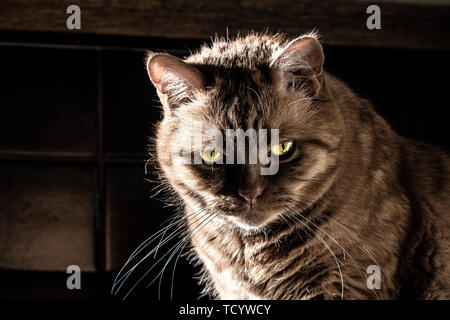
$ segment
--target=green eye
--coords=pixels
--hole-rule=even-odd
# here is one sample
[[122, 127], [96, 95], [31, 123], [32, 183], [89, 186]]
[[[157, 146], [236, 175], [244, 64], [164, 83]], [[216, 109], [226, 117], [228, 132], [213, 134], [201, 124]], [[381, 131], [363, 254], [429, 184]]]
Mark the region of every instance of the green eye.
[[282, 156], [290, 152], [293, 148], [294, 143], [293, 141], [289, 141], [287, 142], [281, 143], [272, 147], [272, 153], [276, 154], [274, 155]]
[[222, 153], [217, 151], [202, 151], [204, 152], [200, 152], [200, 155], [205, 162], [210, 163], [214, 163], [218, 161], [222, 158]]

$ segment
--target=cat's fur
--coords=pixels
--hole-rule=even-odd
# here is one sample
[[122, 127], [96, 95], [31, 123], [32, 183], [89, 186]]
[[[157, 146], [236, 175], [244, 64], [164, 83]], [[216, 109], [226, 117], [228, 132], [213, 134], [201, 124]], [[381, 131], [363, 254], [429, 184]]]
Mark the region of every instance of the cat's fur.
[[[148, 70], [164, 106], [164, 117], [157, 127], [155, 151], [162, 180], [182, 200], [188, 223], [194, 253], [204, 268], [203, 281], [207, 292], [221, 299], [389, 299], [405, 298], [424, 299], [450, 299], [449, 235], [450, 217], [450, 157], [439, 148], [409, 140], [397, 135], [375, 111], [369, 102], [359, 97], [340, 81], [322, 70], [323, 57], [321, 46], [313, 33], [288, 42], [282, 35], [250, 34], [233, 40], [219, 39], [182, 61], [164, 54], [149, 54]], [[207, 165], [182, 164], [173, 159], [171, 147], [189, 144], [194, 121], [200, 121], [204, 127], [231, 128], [280, 128], [280, 138], [287, 137], [298, 142], [296, 152], [290, 161], [280, 164], [279, 172], [273, 176], [260, 176], [257, 165], [221, 165], [212, 169]], [[240, 187], [263, 186], [263, 194], [258, 198], [257, 213], [252, 215], [245, 214], [246, 202], [237, 194]], [[366, 279], [371, 275], [365, 272], [370, 265], [378, 265], [381, 270], [381, 289], [367, 289]]]

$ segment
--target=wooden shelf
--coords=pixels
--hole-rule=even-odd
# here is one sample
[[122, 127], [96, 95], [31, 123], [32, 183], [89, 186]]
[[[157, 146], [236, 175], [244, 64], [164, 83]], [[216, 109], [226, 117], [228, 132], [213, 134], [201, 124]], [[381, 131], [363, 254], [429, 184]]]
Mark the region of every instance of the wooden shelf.
[[251, 30], [261, 31], [267, 28], [273, 32], [281, 31], [295, 36], [317, 27], [327, 45], [382, 47], [450, 50], [450, 1], [428, 1], [424, 0], [408, 1], [376, 1], [381, 9], [381, 30], [367, 30], [366, 25], [366, 8], [371, 2], [358, 0], [346, 1], [322, 1], [306, 0], [302, 1], [282, 0], [213, 1], [207, 0], [186, 1], [172, 0], [153, 0], [141, 1], [135, 0], [108, 2], [97, 0], [81, 3], [81, 30], [68, 31], [66, 27], [66, 9], [73, 1], [64, 0], [58, 5], [51, 1], [2, 0], [0, 4], [0, 30], [21, 31], [56, 32], [71, 34], [85, 34], [186, 39], [207, 39], [214, 34], [225, 35], [227, 28], [230, 35]]

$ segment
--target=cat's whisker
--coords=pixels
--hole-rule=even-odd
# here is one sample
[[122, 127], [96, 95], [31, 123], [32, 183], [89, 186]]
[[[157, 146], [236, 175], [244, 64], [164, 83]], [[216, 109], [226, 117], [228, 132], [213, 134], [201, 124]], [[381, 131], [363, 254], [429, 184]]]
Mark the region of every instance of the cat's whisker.
[[[365, 252], [372, 261], [374, 264], [378, 265], [373, 255], [367, 248], [364, 244], [364, 242], [357, 234], [353, 232], [340, 222], [328, 215], [322, 214], [324, 213], [318, 213], [322, 216], [328, 219], [333, 223], [341, 227], [345, 231], [349, 234], [357, 241], [360, 243], [361, 247], [359, 245], [358, 247]], [[299, 197], [304, 199], [308, 201], [312, 200], [302, 195], [296, 195], [292, 194], [292, 196]], [[287, 200], [295, 203], [300, 206], [303, 205], [299, 202], [292, 199]]]
[[[118, 284], [118, 283], [122, 281], [122, 283], [116, 290], [115, 295], [119, 291], [121, 287], [128, 277], [142, 261], [146, 259], [148, 255], [143, 258], [136, 264], [125, 274], [119, 279], [120, 274], [129, 262], [140, 252], [147, 246], [154, 241], [156, 236], [158, 236], [161, 232], [165, 233], [167, 229], [174, 225], [181, 224], [183, 220], [187, 218], [187, 216], [195, 216], [207, 208], [202, 208], [202, 209], [189, 215], [190, 214], [181, 216], [180, 220], [174, 223], [159, 231], [141, 244], [133, 253], [126, 263], [119, 272], [119, 273], [116, 277], [112, 291]], [[176, 230], [172, 233], [164, 243], [160, 242], [158, 246], [151, 251], [155, 250], [155, 252], [163, 245], [174, 237], [179, 233], [182, 231], [183, 225], [179, 225]]]
[[149, 179], [148, 178], [144, 178], [143, 180], [148, 182], [151, 183], [160, 183], [158, 181]]
[[289, 106], [296, 103], [303, 101], [312, 101], [317, 100], [317, 98], [309, 97], [304, 97], [300, 99], [298, 99], [296, 100], [287, 104], [287, 106]]
[[162, 233], [166, 230], [179, 223], [179, 221], [175, 223], [172, 223], [153, 234], [148, 238], [141, 243], [133, 252], [122, 267], [121, 269], [116, 276], [116, 277], [113, 283], [112, 290], [112, 294], [114, 294], [114, 290], [117, 284], [120, 280], [120, 276], [124, 269], [133, 258], [140, 252], [149, 244], [153, 241]]
[[[326, 221], [325, 218], [331, 220], [328, 220], [336, 225], [341, 227], [343, 230], [353, 236], [353, 240], [360, 242], [361, 246], [356, 243], [351, 239], [344, 233], [343, 232], [343, 236], [355, 246], [364, 252], [375, 265], [378, 265], [368, 250], [364, 245], [361, 239], [355, 235], [352, 235], [352, 233], [341, 224], [337, 221], [331, 217], [327, 216], [323, 213], [319, 213], [320, 215], [325, 217], [326, 218], [321, 217], [317, 217], [322, 221]], [[373, 290], [377, 300], [379, 299], [378, 294], [376, 290]], [[365, 280], [363, 276], [363, 273], [359, 270], [363, 282], [365, 282]], [[358, 264], [361, 265], [361, 263]], [[345, 255], [345, 250], [344, 253]]]
[[[178, 254], [176, 259], [175, 262], [172, 274], [171, 289], [170, 299], [172, 300], [173, 292], [173, 284], [176, 265], [180, 256], [190, 237], [191, 236], [187, 235], [172, 252], [172, 253], [168, 258], [164, 266], [160, 272], [151, 283], [146, 286], [149, 287], [158, 277], [159, 275], [160, 282], [159, 280], [158, 293], [158, 299], [160, 299], [161, 286], [162, 282], [163, 275], [166, 268], [178, 250]], [[214, 220], [213, 218], [215, 218], [218, 214], [218, 213], [212, 216], [214, 216], [214, 217], [210, 219], [207, 223], [209, 223]], [[191, 233], [195, 235], [195, 229], [200, 226], [200, 224], [195, 227]], [[202, 226], [198, 231], [200, 231], [205, 226]]]
[[[125, 300], [128, 295], [132, 292], [137, 285], [153, 268], [160, 262], [170, 253], [171, 253], [174, 248], [178, 246], [179, 242], [176, 244], [168, 250], [166, 254], [165, 254], [155, 263], [154, 263], [152, 267], [148, 270], [144, 274], [138, 281], [135, 286], [133, 286], [131, 290], [124, 296], [123, 300]], [[120, 290], [122, 286], [128, 278], [129, 274], [128, 274], [126, 278], [125, 278], [120, 286], [117, 290], [118, 291]], [[128, 272], [134, 271], [134, 270], [136, 266], [135, 266]], [[151, 254], [151, 253], [152, 252], [148, 253]]]
[[[358, 271], [360, 275], [362, 282], [365, 283], [365, 278], [364, 280], [363, 274], [361, 270], [361, 264], [356, 262], [356, 261], [353, 257], [336, 239], [326, 232], [318, 225], [314, 223], [309, 219], [300, 213], [300, 212], [296, 213], [302, 217], [302, 218], [315, 227], [323, 233], [328, 237], [342, 249], [344, 254], [348, 255], [352, 261], [354, 265]], [[290, 201], [294, 203], [296, 202], [294, 201]], [[324, 221], [323, 218], [322, 221]]]
[[[128, 296], [137, 286], [147, 275], [151, 270], [169, 254], [177, 249], [181, 242], [185, 241], [188, 238], [186, 237], [183, 238], [178, 242], [167, 251], [158, 261], [153, 264], [151, 268], [147, 270], [131, 288], [125, 295], [123, 298], [124, 301]], [[160, 271], [156, 277], [150, 284], [154, 282], [161, 273]]]
[[[365, 245], [363, 240], [357, 235], [351, 231], [344, 225], [332, 218], [327, 216], [327, 218], [329, 218], [331, 222], [340, 227], [345, 231], [352, 236], [355, 241], [359, 242], [359, 244], [354, 242], [346, 236], [349, 241], [350, 241], [365, 254], [366, 254], [373, 264], [379, 266], [372, 254], [367, 248]], [[379, 299], [378, 294], [376, 290], [373, 290], [374, 293], [377, 299]], [[388, 277], [387, 281], [392, 285], [392, 281]]]
[[[165, 230], [162, 235], [160, 239], [160, 241], [158, 245], [158, 248], [161, 244], [161, 243], [163, 240], [167, 230], [169, 229], [165, 229]], [[182, 215], [182, 216], [181, 220], [185, 219], [186, 215]], [[156, 250], [154, 256], [155, 259], [158, 251], [159, 250]], [[190, 192], [186, 195], [188, 195], [192, 194], [192, 192]], [[174, 218], [175, 219], [177, 216], [174, 217]]]
[[261, 106], [265, 105], [263, 104], [260, 96], [257, 91], [252, 88], [247, 86], [247, 90], [248, 89], [253, 92], [256, 96], [260, 105]]
[[[295, 218], [291, 215], [286, 215], [287, 212], [291, 210], [289, 209], [284, 211], [280, 214], [280, 216], [284, 217], [285, 221], [289, 221], [289, 219], [293, 219]], [[307, 287], [305, 288], [303, 288], [299, 293], [298, 291], [296, 297], [299, 299], [305, 295], [305, 291], [309, 293], [307, 294], [310, 294], [310, 292]], [[312, 230], [304, 230], [304, 231], [313, 236], [319, 236]], [[302, 238], [300, 234], [297, 229], [293, 228], [292, 229], [294, 233], [295, 233]], [[295, 290], [296, 290], [296, 287], [294, 287], [287, 293], [290, 294]], [[299, 221], [297, 217], [296, 221]], [[324, 245], [325, 249], [327, 249], [326, 245], [325, 247]], [[305, 224], [303, 223], [302, 223], [303, 225]]]
[[[160, 247], [163, 240], [167, 231], [170, 228], [165, 228], [163, 233], [161, 235], [160, 240], [157, 247], [159, 248]], [[157, 258], [156, 257], [158, 250], [155, 250], [155, 252], [153, 258]], [[173, 221], [178, 217], [176, 216], [171, 220]], [[185, 219], [183, 216], [180, 220], [180, 221]]]
[[[326, 232], [319, 226], [315, 224], [314, 223], [299, 212], [297, 213], [304, 219], [324, 233], [327, 236], [334, 242], [342, 249], [344, 253], [348, 255], [352, 258], [349, 252], [333, 237]], [[293, 202], [291, 203], [300, 205], [296, 201], [288, 199], [288, 201]], [[322, 218], [318, 217], [322, 220], [320, 221], [327, 221]], [[325, 217], [325, 215], [319, 212], [319, 214], [324, 215]]]
[[[151, 270], [169, 254], [172, 253], [171, 257], [173, 257], [173, 252], [177, 250], [181, 245], [188, 241], [189, 237], [190, 236], [186, 236], [183, 238], [176, 244], [169, 249], [166, 254], [163, 255], [157, 262], [153, 264], [151, 268], [146, 271], [140, 278], [131, 288], [123, 298], [124, 301], [129, 295], [137, 286], [147, 275]], [[207, 212], [206, 214], [206, 218], [199, 223], [194, 229], [192, 232], [194, 232], [194, 230], [198, 230], [199, 227], [202, 226], [206, 225], [205, 221], [211, 221], [218, 213], [213, 214], [209, 216]], [[155, 279], [154, 278], [150, 284], [151, 284], [156, 280], [158, 276], [162, 274], [164, 272], [165, 268], [162, 269], [158, 274]], [[167, 261], [166, 265], [166, 267], [168, 263]]]
[[[319, 215], [323, 217], [323, 218], [318, 217], [323, 220], [325, 218], [339, 227], [348, 234], [352, 236], [354, 240], [355, 240], [360, 243], [358, 244], [353, 241], [347, 237], [347, 239], [366, 254], [369, 258], [375, 265], [379, 265], [373, 255], [365, 245], [364, 241], [358, 235], [343, 224], [332, 217], [328, 215], [323, 214], [325, 213], [318, 212]], [[288, 199], [288, 200], [301, 206], [302, 204], [301, 203], [297, 201], [292, 199]], [[299, 197], [304, 199], [309, 200], [308, 198], [302, 195], [296, 195], [294, 196]]]
[[[157, 238], [158, 234], [167, 229], [160, 230], [157, 234], [152, 236], [143, 243], [136, 249], [117, 275], [112, 288], [113, 294], [117, 294], [117, 293], [131, 273], [150, 255], [158, 250], [162, 246], [182, 232], [183, 228], [183, 225], [179, 225], [177, 229], [170, 234], [165, 240], [161, 242], [132, 267], [128, 272], [121, 276], [120, 275], [129, 262], [138, 254], [148, 246], [152, 242]], [[196, 222], [201, 218], [200, 214], [211, 206], [207, 206], [197, 211], [188, 216], [194, 216], [198, 215], [195, 219]], [[180, 223], [189, 215], [185, 215], [180, 221], [175, 222], [175, 224]], [[117, 284], [120, 286], [116, 289]]]
[[[162, 246], [170, 240], [175, 237], [180, 233], [181, 233], [183, 229], [183, 225], [181, 225], [182, 221], [187, 217], [182, 217], [182, 219], [160, 231], [161, 232], [167, 230], [167, 228], [177, 224], [180, 224], [175, 231], [172, 232], [169, 236], [164, 242], [160, 242], [156, 247], [151, 250], [151, 252], [156, 251]], [[140, 248], [136, 249], [135, 251], [124, 266], [121, 271], [122, 271], [125, 266], [147, 246], [157, 238], [153, 237], [159, 235], [157, 234], [153, 236], [149, 239], [153, 239], [151, 241], [147, 241], [147, 242], [144, 246], [144, 243], [139, 246], [143, 248]], [[134, 270], [141, 262], [147, 258], [147, 256], [143, 258], [128, 271], [124, 276], [126, 276]], [[120, 279], [115, 282], [119, 282], [123, 279]], [[121, 288], [119, 287], [116, 291], [116, 293]]]
[[[305, 289], [304, 287], [301, 291], [297, 292], [296, 298], [297, 297], [301, 300], [304, 295], [305, 295], [305, 291], [309, 293], [310, 293], [307, 287]], [[309, 230], [304, 230], [305, 232], [314, 237], [318, 236], [312, 230], [312, 232]], [[288, 294], [290, 294], [297, 289], [294, 287], [289, 290]], [[285, 218], [288, 219], [292, 219], [295, 218], [291, 215], [286, 215]], [[298, 230], [294, 229], [294, 231], [297, 235], [301, 236], [300, 235], [298, 232]], [[286, 211], [281, 214], [283, 215], [289, 210], [286, 210]], [[324, 246], [325, 249], [328, 249], [326, 248], [328, 247]], [[295, 220], [298, 221], [298, 219]]]
[[[302, 288], [301, 291], [297, 291], [297, 295], [298, 299], [302, 300], [305, 294], [305, 292], [306, 290], [309, 294], [307, 287], [306, 288]], [[299, 289], [295, 287], [293, 287], [289, 290], [288, 295], [293, 293], [296, 289], [297, 290]], [[304, 230], [306, 233], [310, 235], [315, 236], [315, 234], [310, 232], [308, 231], [310, 230]], [[294, 232], [301, 237], [301, 236], [298, 231], [299, 230], [293, 229]], [[287, 219], [290, 217], [288, 216], [284, 217]]]
[[[342, 228], [345, 233], [342, 235], [349, 240], [353, 244], [358, 248], [364, 252], [374, 264], [378, 265], [368, 250], [364, 245], [363, 241], [355, 234], [354, 234], [347, 228], [342, 224], [331, 217], [320, 212], [315, 212], [315, 214], [321, 215], [317, 218], [324, 222], [329, 221], [337, 225]], [[361, 263], [356, 261], [342, 245], [336, 242], [343, 250], [343, 253], [348, 255], [351, 259], [357, 270], [360, 276], [363, 283], [365, 283], [364, 272], [360, 270], [364, 270]], [[287, 199], [285, 200], [304, 208], [302, 209], [308, 209], [303, 204], [295, 200], [291, 199]], [[330, 237], [323, 229], [313, 223], [305, 217], [306, 220], [310, 221], [310, 223], [314, 225], [319, 229], [325, 234]], [[353, 236], [354, 240], [360, 242], [361, 246], [356, 243], [349, 238], [346, 234], [348, 233]], [[294, 196], [302, 198], [306, 198], [305, 200], [309, 200], [305, 197], [300, 195], [296, 195], [292, 194], [291, 196]], [[379, 299], [378, 293], [373, 289], [374, 296], [375, 294], [376, 299]], [[331, 237], [334, 242], [336, 240]]]
[[[342, 272], [340, 265], [340, 262], [330, 247], [324, 240], [324, 239], [305, 223], [299, 219], [295, 216], [293, 216], [297, 221], [301, 223], [318, 237], [318, 238], [327, 248], [332, 255], [336, 263], [339, 272], [341, 283], [341, 299], [345, 298], [344, 297], [344, 284]], [[288, 206], [285, 206], [291, 211], [296, 214], [297, 212]]]
[[160, 194], [161, 192], [169, 190], [169, 188], [167, 187], [158, 186], [154, 188], [150, 191], [158, 190], [148, 198], [150, 198], [150, 199], [154, 198]]
[[161, 286], [164, 273], [166, 268], [176, 253], [179, 251], [179, 255], [181, 253], [184, 247], [189, 239], [189, 236], [185, 236], [181, 241], [179, 241], [174, 249], [170, 251], [170, 248], [168, 253], [171, 252], [170, 256], [167, 258], [166, 262], [161, 270], [155, 277], [146, 287], [147, 288], [151, 286], [158, 278], [159, 276], [158, 295], [158, 300], [160, 300], [161, 296]]
[[281, 218], [282, 222], [283, 221], [288, 225], [291, 230], [299, 236], [303, 243], [304, 241], [304, 239], [303, 238], [293, 226], [292, 223], [290, 223], [286, 216], [283, 213], [278, 216]]
[[[154, 241], [154, 239], [160, 235], [162, 233], [164, 234], [167, 230], [174, 226], [178, 224], [181, 224], [184, 219], [186, 219], [186, 215], [181, 215], [177, 213], [177, 214], [174, 215], [174, 217], [168, 219], [165, 221], [172, 220], [173, 222], [153, 234], [143, 242], [135, 250], [130, 256], [124, 266], [125, 267], [127, 263], [133, 259], [143, 248], [141, 249], [142, 246], [145, 246]], [[178, 221], [174, 221], [173, 220], [177, 219], [177, 218], [181, 219]], [[165, 223], [164, 221], [163, 224]]]
[[[171, 288], [171, 294], [170, 296], [172, 300], [173, 292], [173, 284], [176, 266], [176, 265], [181, 254], [186, 244], [186, 242], [184, 242], [183, 245], [179, 251], [177, 258], [176, 258], [174, 266], [172, 275]], [[174, 253], [177, 251], [177, 247], [173, 252], [173, 254], [169, 257], [167, 262], [163, 268], [162, 271], [160, 278], [158, 289], [158, 298], [160, 298], [161, 286], [163, 274], [165, 269], [172, 258]], [[158, 251], [155, 251], [155, 253], [154, 257], [156, 258], [156, 252]], [[161, 239], [162, 242], [162, 240], [164, 236], [164, 234]], [[147, 287], [150, 286], [149, 284]], [[191, 192], [188, 193], [191, 194]]]
[[186, 245], [185, 243], [179, 252], [177, 257], [176, 258], [172, 273], [171, 287], [170, 294], [170, 300], [172, 300], [173, 299], [174, 283], [176, 267], [179, 259]]

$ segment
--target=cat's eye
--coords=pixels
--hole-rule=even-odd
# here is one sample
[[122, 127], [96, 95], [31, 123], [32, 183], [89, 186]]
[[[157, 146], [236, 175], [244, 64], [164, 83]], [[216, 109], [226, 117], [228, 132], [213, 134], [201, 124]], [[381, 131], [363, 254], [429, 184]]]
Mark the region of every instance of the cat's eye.
[[281, 156], [287, 155], [288, 154], [292, 151], [294, 146], [294, 142], [292, 141], [288, 141], [279, 144], [272, 147], [271, 152], [276, 155]]
[[224, 155], [220, 152], [216, 151], [202, 151], [204, 152], [200, 152], [200, 155], [203, 160], [207, 163], [210, 164], [218, 162], [223, 156]]

